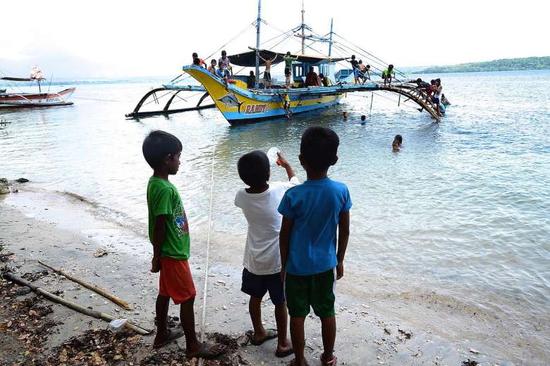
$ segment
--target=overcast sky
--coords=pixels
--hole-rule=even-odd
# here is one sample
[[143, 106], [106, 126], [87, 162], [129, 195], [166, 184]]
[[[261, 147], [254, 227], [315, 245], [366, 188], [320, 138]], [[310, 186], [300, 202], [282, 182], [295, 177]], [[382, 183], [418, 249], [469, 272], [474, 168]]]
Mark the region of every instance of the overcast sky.
[[[28, 74], [32, 65], [39, 65], [46, 75], [61, 77], [108, 77], [178, 75], [181, 65], [190, 63], [193, 50], [204, 58], [256, 20], [257, 0], [210, 1], [168, 0], [145, 1], [98, 0], [4, 1], [0, 2], [0, 72], [7, 74]], [[386, 61], [393, 63], [398, 67], [452, 64], [506, 58], [536, 56], [550, 56], [550, 4], [549, 0], [497, 1], [470, 0], [452, 1], [426, 1], [395, 0], [391, 1], [305, 0], [306, 23], [319, 33], [328, 34], [331, 16], [334, 20], [335, 32]], [[301, 0], [262, 0], [262, 17], [269, 25], [262, 25], [262, 39], [266, 40], [300, 23]], [[255, 46], [255, 31], [250, 27], [237, 41], [225, 47], [229, 54], [246, 51], [247, 46]], [[300, 45], [296, 40], [280, 44], [279, 51], [299, 51]]]

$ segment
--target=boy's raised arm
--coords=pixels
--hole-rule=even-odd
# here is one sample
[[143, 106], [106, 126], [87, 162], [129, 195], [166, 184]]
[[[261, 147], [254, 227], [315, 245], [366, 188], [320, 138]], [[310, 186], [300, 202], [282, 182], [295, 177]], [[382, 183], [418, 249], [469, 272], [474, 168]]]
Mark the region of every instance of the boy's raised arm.
[[286, 270], [286, 266], [288, 255], [290, 243], [290, 235], [293, 224], [293, 220], [283, 216], [281, 230], [280, 229], [279, 240], [281, 260], [281, 280], [284, 281], [285, 277]]
[[338, 226], [338, 236], [337, 259], [337, 279], [343, 278], [344, 273], [344, 268], [343, 264], [348, 242], [349, 237], [350, 215], [349, 211], [340, 213], [340, 220]]
[[280, 152], [278, 153], [277, 154], [278, 158], [277, 160], [277, 164], [285, 169], [289, 180], [291, 180], [291, 178], [295, 177], [295, 173], [291, 166], [288, 162], [283, 156]]
[[153, 256], [152, 263], [151, 272], [155, 273], [160, 271], [160, 262], [161, 248], [162, 244], [165, 240], [166, 236], [166, 215], [158, 215], [155, 220], [155, 224], [153, 234], [153, 238], [152, 242], [153, 246]]

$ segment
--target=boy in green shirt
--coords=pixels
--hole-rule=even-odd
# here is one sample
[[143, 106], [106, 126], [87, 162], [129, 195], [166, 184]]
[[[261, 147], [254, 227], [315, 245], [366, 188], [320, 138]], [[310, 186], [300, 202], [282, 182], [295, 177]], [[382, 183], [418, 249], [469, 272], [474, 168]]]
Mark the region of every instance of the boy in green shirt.
[[[151, 272], [155, 273], [160, 272], [159, 287], [159, 293], [156, 302], [156, 311], [157, 331], [153, 346], [159, 348], [177, 339], [185, 334], [186, 342], [186, 354], [188, 358], [198, 357], [213, 358], [224, 352], [220, 347], [210, 346], [200, 342], [197, 338], [195, 331], [194, 312], [194, 301], [196, 293], [188, 261], [190, 254], [190, 242], [188, 221], [178, 192], [175, 186], [169, 182], [168, 176], [176, 174], [179, 168], [182, 145], [178, 138], [168, 133], [161, 131], [152, 131], [144, 140], [142, 149], [145, 159], [154, 171], [148, 182], [147, 193], [149, 231], [149, 237], [154, 249]], [[175, 304], [180, 304], [180, 316], [184, 333], [168, 329], [167, 322], [170, 297]]]

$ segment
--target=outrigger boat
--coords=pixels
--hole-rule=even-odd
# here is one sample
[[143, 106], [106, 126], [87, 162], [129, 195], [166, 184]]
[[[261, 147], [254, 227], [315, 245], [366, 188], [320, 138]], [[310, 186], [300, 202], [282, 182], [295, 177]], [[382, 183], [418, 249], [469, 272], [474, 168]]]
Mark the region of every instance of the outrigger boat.
[[[247, 87], [247, 75], [233, 75], [223, 78], [198, 65], [185, 66], [181, 69], [201, 85], [182, 85], [178, 77], [170, 83], [149, 92], [140, 101], [132, 113], [127, 114], [126, 117], [137, 118], [158, 114], [165, 114], [216, 107], [230, 124], [242, 124], [266, 119], [286, 117], [296, 114], [333, 106], [339, 103], [342, 97], [349, 93], [386, 91], [399, 94], [399, 105], [402, 95], [406, 98], [404, 102], [412, 100], [439, 122], [440, 116], [435, 105], [413, 84], [396, 80], [392, 83], [370, 81], [354, 84], [342, 82], [326, 86], [304, 86], [304, 79], [310, 68], [316, 67], [323, 75], [332, 77], [335, 63], [348, 60], [344, 57], [331, 57], [333, 40], [332, 21], [330, 33], [326, 36], [305, 35], [305, 30], [311, 30], [304, 22], [304, 11], [302, 7], [302, 24], [291, 31], [293, 36], [301, 37], [302, 43], [301, 53], [293, 54], [292, 72], [293, 80], [292, 86], [274, 85], [264, 89], [260, 79], [260, 67], [265, 65], [264, 60], [272, 60], [272, 66], [283, 61], [285, 53], [260, 48], [261, 0], [258, 1], [258, 16], [255, 23], [257, 36], [256, 47], [246, 52], [228, 56], [232, 66], [255, 68], [255, 82], [253, 87]], [[170, 106], [177, 94], [183, 91], [205, 92], [195, 107], [170, 111]], [[149, 96], [155, 96], [158, 91], [170, 91], [174, 93], [162, 111], [140, 112], [141, 107]], [[305, 40], [329, 43], [328, 56], [314, 56], [305, 54]], [[213, 100], [213, 104], [202, 106], [202, 102], [207, 96]], [[346, 72], [340, 71], [340, 78]], [[295, 33], [301, 30], [301, 35]]]
[[37, 82], [39, 93], [9, 93], [5, 90], [0, 93], [0, 109], [9, 109], [30, 108], [41, 107], [64, 106], [71, 105], [74, 103], [67, 100], [74, 92], [76, 88], [70, 88], [54, 93], [49, 92], [43, 93], [41, 89], [41, 81], [45, 81], [40, 70], [33, 68], [30, 78], [8, 77], [0, 77], [0, 80], [15, 82]]

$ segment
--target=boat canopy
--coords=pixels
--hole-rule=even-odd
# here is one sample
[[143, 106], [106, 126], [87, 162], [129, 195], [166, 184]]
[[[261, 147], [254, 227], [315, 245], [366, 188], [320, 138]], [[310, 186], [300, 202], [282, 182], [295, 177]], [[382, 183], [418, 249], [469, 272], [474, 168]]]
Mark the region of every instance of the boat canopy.
[[[253, 67], [256, 65], [256, 49], [251, 48], [251, 51], [228, 56], [231, 63], [238, 66]], [[346, 58], [339, 58], [323, 57], [303, 55], [291, 54], [292, 57], [297, 57], [296, 61], [314, 65], [324, 64], [344, 60]], [[275, 64], [282, 62], [286, 53], [280, 53], [267, 50], [259, 50], [261, 57], [268, 60], [273, 59], [276, 54], [276, 59], [272, 62]], [[265, 63], [260, 58], [260, 64], [262, 67]]]

